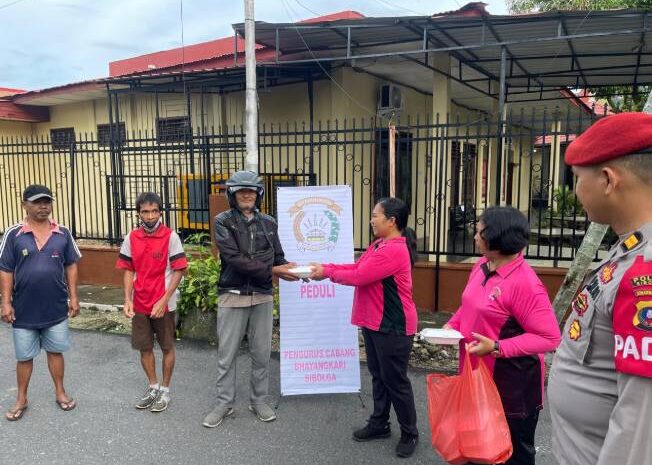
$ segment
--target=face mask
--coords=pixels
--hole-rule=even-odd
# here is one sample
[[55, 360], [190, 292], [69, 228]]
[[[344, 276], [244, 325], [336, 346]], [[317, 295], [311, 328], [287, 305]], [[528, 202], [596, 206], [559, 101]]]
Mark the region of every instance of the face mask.
[[141, 220], [140, 223], [143, 228], [146, 232], [151, 234], [152, 233], [156, 231], [161, 224], [162, 222], [162, 218], [157, 219], [159, 220], [151, 221], [147, 221]]

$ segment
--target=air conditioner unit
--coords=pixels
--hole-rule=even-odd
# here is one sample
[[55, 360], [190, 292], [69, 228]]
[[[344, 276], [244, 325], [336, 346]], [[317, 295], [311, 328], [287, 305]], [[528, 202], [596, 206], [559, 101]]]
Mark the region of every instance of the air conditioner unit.
[[397, 115], [403, 108], [403, 98], [401, 88], [393, 84], [383, 84], [379, 90], [378, 104], [377, 108], [378, 114], [382, 116]]

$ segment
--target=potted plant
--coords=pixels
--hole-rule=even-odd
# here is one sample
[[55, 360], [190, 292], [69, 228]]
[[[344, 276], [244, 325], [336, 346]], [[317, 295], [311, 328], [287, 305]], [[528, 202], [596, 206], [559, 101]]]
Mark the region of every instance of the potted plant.
[[573, 191], [567, 185], [562, 185], [554, 189], [553, 194], [553, 199], [555, 202], [555, 212], [557, 216], [564, 218], [572, 218], [576, 216], [584, 216], [584, 210], [579, 200]]

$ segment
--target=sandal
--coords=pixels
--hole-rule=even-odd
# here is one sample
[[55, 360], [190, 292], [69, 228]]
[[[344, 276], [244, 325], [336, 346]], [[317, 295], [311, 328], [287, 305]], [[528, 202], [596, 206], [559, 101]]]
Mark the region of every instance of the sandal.
[[5, 416], [6, 420], [11, 421], [16, 421], [20, 420], [23, 416], [25, 411], [28, 407], [27, 403], [21, 407], [17, 407], [10, 409], [6, 411]]
[[69, 411], [73, 410], [76, 406], [76, 403], [74, 399], [71, 398], [65, 401], [54, 400], [60, 408], [64, 411]]

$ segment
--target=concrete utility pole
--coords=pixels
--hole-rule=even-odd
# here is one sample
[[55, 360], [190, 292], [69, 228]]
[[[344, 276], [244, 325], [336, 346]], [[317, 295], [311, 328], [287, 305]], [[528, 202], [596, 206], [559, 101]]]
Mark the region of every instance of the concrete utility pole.
[[258, 160], [258, 104], [256, 71], [255, 38], [254, 0], [244, 0], [245, 14], [245, 57], [246, 79], [246, 107], [245, 111], [246, 121], [246, 150], [245, 169], [259, 173]]

